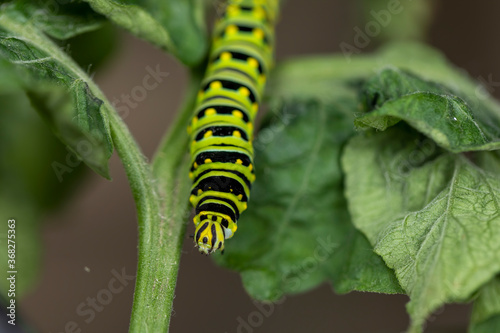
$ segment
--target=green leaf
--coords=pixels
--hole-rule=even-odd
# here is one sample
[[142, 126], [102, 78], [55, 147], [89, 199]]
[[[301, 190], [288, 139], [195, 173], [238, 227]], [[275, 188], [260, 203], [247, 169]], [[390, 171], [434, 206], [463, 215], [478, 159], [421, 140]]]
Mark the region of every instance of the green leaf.
[[448, 86], [455, 92], [459, 92], [461, 97], [471, 108], [481, 110], [474, 115], [498, 120], [500, 116], [500, 106], [488, 93], [488, 89], [469, 77], [461, 70], [453, 66], [440, 52], [425, 45], [414, 43], [391, 43], [381, 48], [373, 54], [365, 54], [350, 58], [349, 55], [319, 56], [302, 57], [282, 62], [276, 69], [271, 77], [269, 84], [270, 91], [277, 91], [281, 93], [290, 90], [300, 93], [301, 89], [311, 90], [307, 85], [312, 85], [324, 93], [329, 85], [340, 80], [344, 83], [350, 83], [354, 86], [359, 87], [383, 69], [388, 67], [397, 68], [403, 71], [417, 73], [424, 80], [434, 82], [441, 85]]
[[187, 65], [194, 66], [202, 61], [208, 49], [208, 44], [204, 19], [204, 0], [176, 0], [162, 1], [144, 0], [140, 1], [126, 0], [84, 0], [91, 5], [94, 10], [109, 18], [113, 22], [134, 34], [172, 53], [181, 61]]
[[104, 20], [102, 16], [94, 12], [88, 4], [84, 3], [63, 1], [45, 0], [17, 0], [12, 2], [13, 8], [27, 18], [31, 24], [53, 38], [63, 40], [100, 28]]
[[[500, 159], [494, 153], [478, 152], [475, 165], [464, 156], [445, 153], [430, 140], [406, 127], [397, 126], [381, 133], [364, 135], [353, 138], [346, 147], [342, 162], [346, 178], [346, 193], [353, 222], [368, 238], [378, 254], [382, 256], [387, 265], [395, 270], [399, 282], [410, 297], [408, 310], [412, 318], [412, 331], [419, 332], [427, 316], [446, 302], [466, 302], [475, 291], [500, 271], [500, 213], [499, 209], [500, 195]], [[482, 164], [488, 160], [488, 167]]]
[[246, 290], [252, 297], [262, 300], [276, 300], [285, 294], [296, 293], [310, 289], [325, 281], [331, 281], [338, 292], [348, 292], [354, 290], [394, 293], [402, 292], [393, 274], [373, 251], [366, 239], [351, 224], [342, 190], [342, 176], [339, 159], [342, 145], [353, 133], [351, 110], [355, 107], [355, 90], [345, 88], [334, 91], [335, 99], [311, 101], [288, 99], [281, 103], [273, 103], [278, 111], [261, 129], [255, 143], [256, 154], [255, 161], [257, 178], [253, 186], [248, 210], [242, 215], [238, 223], [239, 228], [233, 239], [227, 241], [225, 255], [216, 257], [219, 264], [240, 272]]
[[500, 315], [496, 315], [496, 316], [491, 317], [483, 322], [476, 324], [469, 328], [469, 333], [484, 333], [499, 332], [500, 330]]
[[22, 79], [22, 85], [31, 98], [33, 106], [43, 115], [56, 135], [82, 160], [95, 171], [104, 177], [109, 178], [108, 161], [113, 151], [107, 115], [111, 108], [109, 104], [103, 103], [103, 97], [87, 75], [64, 53], [44, 35], [27, 21], [16, 11], [11, 6], [4, 6], [0, 12], [0, 55], [18, 69], [18, 74]]
[[500, 330], [500, 277], [498, 276], [483, 286], [478, 293], [478, 297], [474, 304], [469, 332], [474, 333], [481, 333], [496, 332]]
[[363, 100], [365, 109], [368, 113], [356, 119], [354, 123], [360, 127], [371, 127], [379, 130], [383, 130], [403, 120], [431, 138], [442, 147], [454, 152], [460, 152], [476, 150], [491, 150], [500, 148], [500, 119], [497, 114], [489, 110], [483, 105], [479, 105], [473, 109], [462, 99], [453, 94], [451, 90], [439, 84], [422, 79], [408, 72], [393, 68], [389, 68], [382, 71], [368, 81], [363, 89]]
[[[108, 161], [112, 152], [112, 146], [111, 139], [103, 137], [103, 133], [108, 135], [109, 129], [100, 113], [103, 101], [95, 97], [90, 91], [87, 84], [76, 79], [70, 91], [73, 101], [68, 97], [67, 92], [56, 87], [29, 89], [28, 94], [33, 105], [38, 111], [56, 136], [69, 147], [72, 152], [99, 174], [109, 179]], [[58, 172], [61, 176], [69, 171], [65, 165], [58, 165]]]
[[[468, 266], [450, 261], [454, 266], [464, 269], [457, 274], [448, 271], [442, 274], [438, 269], [425, 275], [425, 265], [432, 263], [423, 255], [415, 268], [420, 274], [411, 274], [400, 267], [414, 262], [406, 255], [406, 243], [392, 249], [383, 236], [392, 231], [405, 216], [421, 211], [426, 213], [426, 221], [432, 220], [432, 213], [423, 210], [450, 186], [454, 168], [459, 168], [461, 181], [469, 172], [471, 180], [480, 177], [481, 172], [487, 175], [488, 181], [498, 172], [498, 163], [496, 155], [489, 153], [470, 153], [466, 156], [476, 162], [475, 166], [460, 155], [451, 155], [438, 146], [435, 141], [419, 133], [402, 122], [381, 136], [373, 131], [362, 132], [360, 138], [354, 139], [350, 146], [357, 142], [355, 151], [351, 151], [348, 168], [343, 161], [348, 180], [347, 186], [350, 209], [354, 223], [368, 238], [390, 267], [395, 269], [401, 285], [412, 298], [409, 309], [413, 319], [413, 330], [418, 331], [427, 315], [442, 304], [452, 301], [468, 301], [473, 293], [497, 271], [496, 264], [490, 265], [477, 273], [469, 258]], [[455, 135], [455, 145], [469, 145], [464, 150], [480, 147], [486, 149], [494, 145], [496, 127], [500, 113], [500, 106], [485, 91], [480, 85], [449, 64], [441, 54], [427, 47], [418, 44], [396, 43], [383, 48], [374, 54], [355, 57], [344, 56], [312, 57], [286, 61], [276, 68], [269, 83], [270, 94], [288, 100], [296, 99], [303, 101], [311, 97], [323, 101], [340, 102], [353, 114], [360, 118], [373, 109], [419, 93], [447, 97], [465, 120], [468, 111], [480, 125], [480, 131], [474, 132], [472, 127], [464, 128], [473, 134], [468, 137], [460, 137], [428, 115], [429, 122], [449, 134]], [[414, 232], [415, 244], [409, 243], [410, 250], [414, 252], [418, 239], [425, 230], [418, 229]], [[252, 210], [262, 211], [260, 206], [253, 208], [250, 204], [248, 212], [243, 213], [240, 231], [244, 226], [245, 214], [256, 214]], [[455, 291], [455, 279], [465, 280], [469, 271], [474, 275]], [[494, 248], [483, 260], [492, 262], [496, 252]], [[427, 247], [429, 258], [444, 259]], [[481, 244], [487, 246], [495, 246], [495, 236]], [[487, 211], [487, 198], [477, 198], [479, 207], [484, 204]], [[361, 95], [361, 105], [357, 105], [352, 91]], [[429, 135], [441, 144], [447, 141], [441, 137]], [[233, 266], [249, 259], [242, 255], [240, 260], [234, 260]], [[486, 140], [472, 136], [479, 133], [485, 133]], [[264, 219], [271, 214], [264, 214], [252, 220]], [[387, 120], [395, 121], [393, 125], [399, 120], [385, 116]], [[271, 274], [270, 281], [280, 280]], [[260, 163], [256, 159], [256, 169], [258, 173]], [[259, 293], [267, 289], [255, 287]], [[247, 247], [248, 254], [256, 249]], [[480, 214], [470, 220], [481, 219]], [[478, 232], [472, 242], [477, 242]], [[463, 103], [470, 109], [463, 109]], [[457, 241], [462, 241], [460, 233]], [[439, 292], [434, 293], [435, 285]], [[461, 253], [453, 258], [460, 258]]]
[[423, 79], [409, 71], [395, 67], [389, 66], [383, 68], [365, 82], [361, 89], [361, 96], [364, 112], [370, 112], [382, 106], [387, 102], [403, 96], [419, 92], [426, 92], [445, 95], [451, 95], [452, 91], [442, 84], [437, 83], [433, 81]]

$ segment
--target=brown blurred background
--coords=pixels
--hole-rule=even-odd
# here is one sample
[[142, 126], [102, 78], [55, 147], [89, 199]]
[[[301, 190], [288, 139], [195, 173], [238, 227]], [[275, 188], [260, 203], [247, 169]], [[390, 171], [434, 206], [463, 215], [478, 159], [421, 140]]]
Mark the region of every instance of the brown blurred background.
[[[134, 203], [121, 164], [115, 155], [111, 162], [112, 183], [90, 173], [62, 211], [47, 217], [43, 235], [44, 248], [42, 276], [36, 288], [21, 301], [21, 313], [39, 332], [63, 332], [67, 321], [75, 321], [84, 332], [127, 332], [134, 288], [133, 283], [127, 286], [88, 324], [75, 312], [78, 305], [107, 287], [113, 269], [126, 271], [130, 275], [135, 275], [137, 255], [137, 230]], [[408, 297], [358, 293], [337, 296], [327, 284], [305, 294], [289, 297], [258, 327], [251, 330], [238, 329], [238, 318], [248, 319], [257, 309], [243, 289], [238, 274], [216, 267], [213, 262], [195, 251], [190, 239], [186, 239], [182, 257], [171, 326], [171, 332], [364, 332], [403, 332], [409, 322], [404, 308]], [[122, 44], [111, 59], [97, 72], [97, 82], [111, 101], [141, 84], [147, 68], [158, 66], [171, 74], [154, 90], [147, 93], [147, 98], [130, 111], [125, 120], [149, 159], [179, 106], [186, 82], [186, 71], [174, 59], [148, 44], [121, 31]], [[453, 63], [465, 69], [473, 78], [493, 76], [493, 81], [500, 81], [500, 44], [498, 40], [500, 2], [483, 0], [477, 1], [456, 0], [437, 2], [435, 18], [430, 29], [429, 42], [444, 52]], [[356, 11], [361, 6], [357, 1], [341, 0], [288, 0], [283, 10], [277, 33], [278, 44], [277, 55], [278, 60], [298, 55], [339, 52], [339, 44], [343, 41], [353, 43], [353, 27], [361, 23]], [[428, 332], [466, 332], [470, 306], [452, 305], [445, 307], [432, 316], [428, 325]], [[494, 94], [500, 97], [500, 86]], [[211, 306], [200, 306], [207, 301]]]

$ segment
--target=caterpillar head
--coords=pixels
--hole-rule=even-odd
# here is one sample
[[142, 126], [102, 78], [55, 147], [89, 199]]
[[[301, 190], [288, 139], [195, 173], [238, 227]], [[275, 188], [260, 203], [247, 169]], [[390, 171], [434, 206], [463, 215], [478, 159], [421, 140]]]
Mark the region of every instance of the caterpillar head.
[[208, 220], [203, 220], [197, 225], [194, 238], [195, 245], [199, 248], [200, 253], [203, 253], [207, 255], [212, 253], [220, 249], [223, 253], [224, 247], [225, 232], [223, 228], [220, 223]]

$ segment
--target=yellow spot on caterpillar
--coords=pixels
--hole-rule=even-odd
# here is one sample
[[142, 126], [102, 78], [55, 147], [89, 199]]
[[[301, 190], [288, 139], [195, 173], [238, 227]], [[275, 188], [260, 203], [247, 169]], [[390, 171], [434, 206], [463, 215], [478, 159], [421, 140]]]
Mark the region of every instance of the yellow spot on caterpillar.
[[206, 138], [210, 137], [211, 135], [212, 137], [213, 132], [211, 131], [207, 131], [204, 135], [203, 137]]
[[252, 105], [252, 111], [253, 113], [257, 113], [258, 109], [258, 103], [254, 102]]
[[238, 33], [238, 31], [239, 31], [237, 26], [235, 25], [230, 25], [226, 27], [225, 33], [228, 35], [233, 35]]
[[248, 130], [251, 131], [253, 130], [253, 124], [250, 122], [248, 122], [247, 125]]
[[243, 117], [243, 113], [241, 111], [237, 110], [233, 110], [232, 113], [232, 115], [238, 118], [242, 119]]
[[238, 131], [233, 131], [232, 135], [236, 137], [241, 138], [241, 133]]
[[191, 172], [189, 172], [189, 178], [192, 179], [193, 177], [193, 173]]
[[232, 56], [230, 52], [224, 52], [220, 55], [220, 59], [223, 61], [227, 61], [231, 60]]
[[219, 81], [213, 81], [214, 82], [211, 82], [209, 87], [211, 88], [209, 89], [221, 89], [222, 87], [222, 83]]
[[216, 110], [214, 108], [210, 108], [206, 110], [205, 113], [206, 116], [210, 116], [216, 114]]
[[264, 10], [261, 7], [257, 7], [253, 10], [253, 14], [255, 18], [260, 19], [264, 18], [265, 14]]
[[233, 189], [230, 189], [230, 192], [233, 192]]
[[198, 189], [197, 194], [200, 195], [204, 192], [200, 189]]
[[194, 123], [195, 125], [198, 120], [198, 117], [194, 117], [192, 121], [193, 125]]
[[253, 165], [251, 164], [250, 163], [248, 167], [251, 172], [253, 169]]
[[205, 159], [204, 162], [205, 164], [212, 163], [212, 160], [210, 159]]
[[201, 89], [198, 93], [197, 98], [199, 99], [203, 98], [204, 94], [204, 93]]
[[259, 39], [263, 39], [264, 35], [264, 32], [259, 28], [255, 28], [257, 29], [253, 29], [252, 33], [254, 37]]
[[193, 204], [196, 197], [195, 195], [191, 195], [189, 199], [190, 203]]
[[246, 210], [247, 208], [247, 203], [243, 203], [243, 209]]
[[227, 8], [226, 13], [227, 11], [228, 16], [233, 16], [238, 15], [239, 9], [240, 8], [236, 5], [229, 5]]
[[248, 64], [252, 67], [254, 68], [258, 68], [259, 64], [257, 60], [255, 58], [249, 57], [247, 60]]
[[243, 164], [243, 161], [241, 159], [237, 159], [235, 163], [238, 164]]
[[238, 93], [246, 97], [248, 97], [250, 94], [250, 92], [248, 88], [244, 87], [240, 87], [238, 90]]
[[240, 194], [236, 197], [240, 200], [242, 200], [243, 196], [244, 195]]
[[195, 162], [193, 166], [194, 166], [195, 169], [198, 168], [198, 164]]

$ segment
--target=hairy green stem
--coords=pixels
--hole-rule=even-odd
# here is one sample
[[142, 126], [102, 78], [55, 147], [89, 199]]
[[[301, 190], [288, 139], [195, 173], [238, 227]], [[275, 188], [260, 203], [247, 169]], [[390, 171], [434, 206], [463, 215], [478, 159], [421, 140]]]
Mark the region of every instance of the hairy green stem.
[[181, 251], [187, 219], [189, 215], [188, 200], [190, 185], [187, 174], [189, 161], [187, 157], [188, 136], [186, 134], [186, 128], [191, 115], [200, 81], [199, 75], [193, 74], [183, 108], [160, 146], [152, 164], [154, 177], [156, 182], [155, 186], [158, 190], [155, 200], [159, 205], [159, 214], [151, 219], [139, 220], [139, 257], [136, 286], [130, 326], [130, 332], [167, 332], [169, 326], [180, 260]]
[[188, 137], [185, 131], [193, 108], [200, 79], [200, 75], [195, 74], [191, 75], [191, 82], [184, 107], [161, 145], [152, 165], [148, 165], [141, 151], [127, 127], [97, 85], [79, 68], [77, 64], [51, 41], [29, 24], [22, 25], [5, 14], [1, 21], [2, 25], [17, 33], [41, 50], [50, 55], [77, 78], [87, 83], [94, 95], [103, 101], [103, 119], [109, 123], [112, 140], [126, 172], [137, 208], [139, 236], [139, 256], [136, 287], [129, 332], [164, 332], [168, 330], [179, 264], [180, 253], [188, 214], [188, 197], [189, 191], [187, 151]]
[[[110, 113], [110, 125], [113, 142], [126, 172], [136, 205], [139, 227], [139, 232], [142, 242], [150, 242], [152, 235], [151, 226], [160, 223], [160, 208], [150, 167], [146, 162], [130, 132], [126, 126], [116, 113]], [[140, 262], [137, 270], [141, 270]]]
[[190, 120], [203, 70], [193, 69], [190, 78], [190, 83], [183, 108], [161, 144], [152, 164], [148, 164], [140, 149], [127, 127], [99, 88], [75, 62], [34, 26], [26, 22], [19, 22], [13, 13], [0, 11], [0, 25], [47, 54], [67, 70], [75, 79], [85, 82], [96, 97], [103, 101], [101, 108], [103, 120], [109, 124], [111, 138], [123, 165], [129, 181], [137, 209], [139, 236], [139, 244], [137, 277], [129, 332], [168, 332], [172, 309], [182, 244], [184, 237], [186, 224], [189, 215], [188, 200], [190, 185], [188, 174], [189, 166], [187, 125]]

